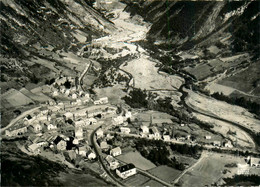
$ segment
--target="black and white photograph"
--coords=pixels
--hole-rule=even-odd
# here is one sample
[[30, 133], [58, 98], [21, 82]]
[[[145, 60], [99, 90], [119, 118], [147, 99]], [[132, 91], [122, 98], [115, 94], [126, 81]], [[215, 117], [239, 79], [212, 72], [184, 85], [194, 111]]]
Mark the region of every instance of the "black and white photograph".
[[178, 0], [0, 0], [0, 63], [1, 89], [0, 142], [0, 185], [8, 187], [13, 186], [32, 186], [105, 187], [109, 186], [128, 187], [175, 187], [234, 186], [260, 186], [260, 1], [225, 0], [221, 1]]

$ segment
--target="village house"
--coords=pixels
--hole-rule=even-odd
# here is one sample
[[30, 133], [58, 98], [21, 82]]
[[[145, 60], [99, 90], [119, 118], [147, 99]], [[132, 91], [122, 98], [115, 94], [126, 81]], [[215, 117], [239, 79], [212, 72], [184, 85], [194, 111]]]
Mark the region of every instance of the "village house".
[[93, 125], [97, 123], [97, 120], [96, 119], [92, 117], [93, 118], [89, 118], [90, 124], [91, 125]]
[[124, 133], [125, 134], [129, 134], [131, 130], [129, 129], [131, 128], [125, 127], [120, 127], [120, 132]]
[[158, 131], [157, 127], [153, 126], [151, 129], [155, 139], [160, 139], [161, 137], [159, 130]]
[[[62, 150], [60, 151], [65, 150], [66, 150], [67, 142], [66, 144], [66, 140], [65, 142], [64, 140], [61, 136], [57, 136], [53, 141], [54, 145], [56, 146], [57, 150]], [[50, 142], [53, 138], [54, 137], [50, 137]]]
[[108, 163], [111, 170], [115, 170], [119, 165], [119, 163], [116, 159], [115, 161], [115, 158], [110, 155], [109, 155], [105, 158]]
[[75, 145], [78, 145], [79, 144], [79, 140], [76, 138], [75, 137], [72, 143]]
[[81, 126], [76, 126], [75, 129], [75, 138], [79, 139], [77, 140], [82, 140], [83, 138], [83, 130]]
[[170, 141], [171, 140], [170, 135], [163, 135], [163, 140], [166, 141]]
[[62, 150], [60, 151], [66, 150], [67, 143], [65, 142], [67, 141], [61, 140], [57, 145], [57, 150]]
[[114, 156], [115, 157], [122, 154], [121, 148], [120, 147], [116, 147], [116, 148], [110, 150], [110, 155]]
[[53, 130], [57, 129], [57, 126], [53, 124], [49, 123], [44, 123], [44, 128], [49, 131], [49, 130]]
[[148, 134], [149, 133], [149, 129], [148, 126], [144, 125], [143, 125], [139, 128], [141, 128], [143, 134]]
[[132, 117], [132, 115], [130, 111], [127, 111], [124, 116], [125, 118], [126, 121], [127, 119]]
[[260, 158], [250, 157], [250, 162], [249, 162], [251, 167], [260, 167]]
[[100, 145], [101, 150], [107, 151], [109, 148], [109, 146], [106, 141], [102, 141], [101, 140]]
[[73, 98], [71, 99], [77, 99], [77, 94], [75, 93], [73, 93], [71, 97]]
[[225, 143], [224, 141], [223, 146], [229, 148], [233, 148], [233, 146], [231, 142], [229, 141], [226, 142]]
[[42, 127], [39, 123], [35, 123], [31, 125], [27, 128], [32, 132], [37, 133], [38, 133], [42, 131]]
[[85, 157], [87, 153], [87, 149], [86, 146], [81, 146], [83, 147], [79, 147], [78, 150], [78, 154]]
[[28, 151], [29, 151], [35, 154], [39, 154], [40, 152], [39, 146], [35, 143], [32, 144], [28, 146]]
[[104, 136], [103, 131], [100, 127], [96, 132], [97, 139], [103, 137]]
[[119, 125], [123, 123], [124, 122], [124, 118], [122, 116], [118, 116], [115, 118], [113, 118], [113, 124], [115, 125]]
[[101, 104], [107, 104], [108, 102], [108, 98], [106, 97], [102, 97], [104, 98], [101, 98], [97, 100], [94, 101], [95, 106], [96, 105]]
[[211, 138], [211, 136], [210, 135], [206, 135], [205, 138], [205, 139], [210, 140]]
[[70, 90], [68, 89], [67, 88], [64, 94], [65, 96], [69, 96], [70, 94]]
[[96, 158], [96, 154], [91, 150], [87, 151], [86, 155], [89, 160], [92, 160]]
[[136, 169], [134, 165], [132, 164], [127, 164], [125, 165], [124, 165], [120, 167], [119, 166], [116, 170], [116, 173], [120, 178], [125, 179], [131, 176], [136, 174]]
[[65, 120], [72, 119], [73, 119], [73, 113], [69, 112], [67, 112], [64, 114], [63, 115], [65, 118]]
[[52, 94], [53, 97], [55, 97], [59, 95], [59, 92], [56, 90], [54, 90]]
[[213, 146], [221, 147], [221, 142], [219, 141], [213, 141]]

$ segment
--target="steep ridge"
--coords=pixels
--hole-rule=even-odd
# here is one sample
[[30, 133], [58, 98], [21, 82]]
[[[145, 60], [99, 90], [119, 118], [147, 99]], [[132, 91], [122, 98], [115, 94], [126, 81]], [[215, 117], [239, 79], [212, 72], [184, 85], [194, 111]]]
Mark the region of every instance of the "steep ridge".
[[[77, 52], [85, 45], [93, 39], [108, 35], [116, 29], [113, 23], [108, 20], [96, 10], [90, 6], [90, 1], [80, 0], [45, 0], [41, 1], [33, 0], [4, 0], [0, 2], [1, 14], [0, 12], [1, 28], [0, 42], [1, 66], [1, 84], [2, 92], [6, 91], [10, 88], [20, 88], [25, 86], [29, 83], [37, 84], [48, 80], [57, 77], [60, 71], [72, 75], [81, 71], [84, 67], [84, 58], [80, 57]], [[81, 61], [75, 72], [75, 64]]]
[[[153, 40], [163, 40], [163, 41], [185, 49], [189, 49], [209, 38], [211, 43], [218, 42], [222, 35], [224, 38], [228, 34], [232, 35], [229, 39], [233, 47], [232, 49], [236, 52], [247, 51], [253, 51], [255, 52], [259, 51], [259, 1], [253, 1], [249, 2], [241, 1], [223, 1], [219, 2], [213, 1], [200, 1], [196, 2], [178, 1], [146, 1], [141, 0], [133, 2], [125, 1], [129, 6], [125, 9], [131, 12], [132, 15], [139, 14], [144, 17], [144, 19], [153, 23], [153, 24], [147, 36], [148, 39]], [[214, 33], [218, 32], [219, 36], [215, 37]]]

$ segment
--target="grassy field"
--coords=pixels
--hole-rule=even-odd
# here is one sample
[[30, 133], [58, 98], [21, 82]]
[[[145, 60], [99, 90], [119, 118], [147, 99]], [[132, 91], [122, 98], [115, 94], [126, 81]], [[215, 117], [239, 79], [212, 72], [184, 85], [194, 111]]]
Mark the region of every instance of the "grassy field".
[[191, 107], [199, 111], [214, 115], [227, 120], [232, 121], [248, 128], [255, 132], [260, 132], [260, 121], [254, 118], [254, 115], [250, 113], [245, 109], [241, 107], [233, 105], [207, 97], [204, 96], [191, 91], [187, 91], [189, 92], [188, 96], [185, 100], [186, 103]]
[[142, 56], [142, 57], [131, 61], [126, 64], [128, 65], [122, 65], [121, 68], [126, 71], [131, 73], [133, 75], [135, 82], [135, 87], [143, 89], [177, 89], [181, 86], [184, 81], [181, 77], [169, 75], [168, 74], [158, 73], [158, 67], [155, 67], [156, 63], [152, 61], [146, 56]]
[[138, 151], [132, 151], [127, 153], [126, 153], [119, 156], [116, 158], [119, 159], [121, 161], [128, 163], [133, 163], [136, 167], [141, 169], [144, 170], [148, 170], [157, 166], [151, 162], [143, 157]]
[[154, 180], [149, 180], [149, 181], [143, 184], [142, 186], [146, 186], [155, 187], [159, 187], [164, 186], [162, 184]]
[[[215, 154], [209, 154], [202, 159], [197, 165], [181, 177], [179, 183], [182, 186], [195, 186], [193, 187], [209, 185], [213, 184], [218, 181], [222, 178], [230, 177], [235, 174], [238, 170], [238, 168], [236, 167], [230, 168], [226, 168], [225, 165], [227, 164], [234, 163], [238, 163], [245, 164], [244, 158], [242, 157], [236, 157], [228, 155], [217, 154], [213, 153]], [[225, 175], [223, 172], [225, 169], [229, 170]]]
[[128, 185], [129, 186], [140, 186], [144, 183], [146, 183], [149, 179], [150, 181], [150, 178], [145, 176], [141, 174], [137, 174], [133, 176], [132, 176], [125, 180], [124, 179], [124, 183]]
[[253, 64], [249, 66], [246, 70], [234, 75], [224, 79], [218, 82], [219, 84], [234, 88], [241, 91], [255, 95], [260, 96], [260, 91], [259, 93], [260, 88], [253, 85], [258, 81], [259, 83], [259, 76], [260, 70], [259, 65], [260, 67], [260, 61], [258, 62]]
[[97, 98], [106, 97], [108, 97], [109, 103], [114, 104], [124, 103], [123, 99], [122, 101], [121, 98], [122, 97], [123, 97], [127, 94], [121, 90], [124, 88], [120, 85], [116, 85], [112, 87], [101, 88], [97, 88], [93, 90], [97, 93], [96, 94]]
[[170, 183], [176, 179], [179, 175], [182, 172], [179, 170], [177, 170], [173, 168], [163, 165], [159, 166], [150, 170], [149, 169], [149, 173], [150, 173], [155, 176], [169, 183]]

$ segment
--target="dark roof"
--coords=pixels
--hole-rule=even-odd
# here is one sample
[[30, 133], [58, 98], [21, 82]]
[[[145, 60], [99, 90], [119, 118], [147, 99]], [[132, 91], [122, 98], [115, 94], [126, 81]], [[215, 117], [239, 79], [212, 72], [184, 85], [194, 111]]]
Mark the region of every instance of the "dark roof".
[[58, 137], [52, 142], [57, 145], [62, 139], [60, 136], [56, 136]]
[[134, 164], [130, 163], [131, 164], [127, 164], [122, 166], [116, 169], [119, 170], [122, 174], [124, 172], [132, 169], [135, 168]]

